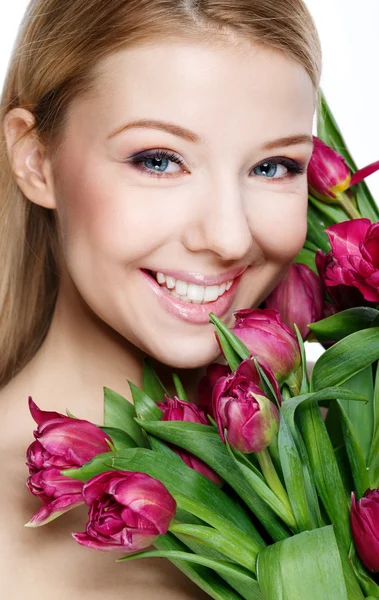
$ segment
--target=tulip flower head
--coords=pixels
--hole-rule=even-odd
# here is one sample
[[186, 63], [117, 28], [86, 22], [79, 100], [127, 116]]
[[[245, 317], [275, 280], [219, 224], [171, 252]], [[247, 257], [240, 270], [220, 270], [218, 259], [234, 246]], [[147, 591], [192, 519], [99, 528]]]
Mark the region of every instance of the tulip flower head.
[[259, 387], [247, 377], [235, 372], [230, 375], [219, 379], [214, 388], [213, 395], [214, 410], [221, 439], [225, 442], [224, 430], [227, 431], [228, 442], [232, 448], [244, 453], [261, 452], [269, 445], [278, 431], [279, 425], [279, 412], [275, 405], [264, 395]]
[[326, 229], [331, 245], [331, 251], [325, 255], [320, 249], [316, 255], [316, 263], [320, 277], [323, 281], [326, 290], [337, 306], [338, 310], [341, 310], [357, 306], [375, 306], [379, 301], [379, 223], [371, 224], [370, 219], [362, 218], [338, 223]]
[[269, 367], [280, 384], [286, 383], [297, 392], [300, 385], [301, 372], [301, 357], [299, 345], [295, 336], [287, 326], [283, 323], [277, 310], [267, 309], [246, 309], [234, 312], [236, 321], [232, 330], [234, 334], [242, 340], [252, 355], [258, 357], [263, 364]]
[[58, 517], [65, 512], [83, 503], [82, 491], [83, 483], [61, 475], [61, 470], [79, 467], [99, 454], [107, 452], [111, 449], [106, 441], [111, 442], [110, 438], [97, 426], [85, 420], [70, 418], [58, 413], [40, 410], [30, 397], [29, 406], [31, 414], [38, 426], [34, 434], [36, 440], [29, 447], [27, 451], [27, 464], [30, 474], [27, 482], [27, 486], [30, 492], [42, 500], [43, 506], [29, 521], [28, 526], [33, 527], [45, 524]]
[[373, 163], [352, 174], [344, 158], [332, 148], [315, 136], [313, 136], [314, 146], [312, 156], [308, 166], [308, 183], [311, 194], [322, 201], [328, 203], [335, 203], [341, 195], [345, 193], [350, 187], [359, 183], [364, 179], [379, 169], [379, 162]]
[[145, 473], [120, 471], [115, 471], [99, 474], [84, 484], [83, 489], [83, 497], [89, 508], [89, 518], [85, 532], [73, 534], [74, 539], [80, 544], [89, 548], [105, 551], [114, 551], [135, 552], [143, 549], [151, 545], [159, 535], [166, 533], [175, 515], [176, 509], [176, 502], [163, 484]]
[[199, 407], [206, 413], [214, 418], [213, 410], [212, 397], [213, 389], [216, 383], [220, 378], [230, 374], [230, 368], [226, 365], [216, 363], [212, 363], [207, 368], [206, 373], [199, 382], [198, 389]]
[[305, 340], [309, 332], [308, 324], [318, 321], [323, 317], [324, 299], [324, 292], [321, 279], [306, 265], [299, 263], [293, 263], [286, 274], [270, 295], [265, 299], [265, 307], [269, 309], [274, 309], [279, 312], [281, 320], [295, 333], [294, 323], [298, 327], [303, 338]]
[[355, 494], [352, 492], [352, 503], [350, 517], [354, 543], [359, 556], [368, 569], [373, 572], [379, 572], [379, 489], [373, 490], [368, 489], [360, 500], [356, 502]]
[[[204, 411], [196, 404], [184, 401], [176, 397], [172, 398], [165, 396], [165, 402], [156, 403], [163, 412], [162, 421], [183, 421], [202, 424], [211, 426]], [[221, 485], [221, 478], [204, 462], [191, 453], [184, 450], [177, 446], [171, 445], [171, 447], [180, 458], [191, 468], [207, 477], [217, 485]]]

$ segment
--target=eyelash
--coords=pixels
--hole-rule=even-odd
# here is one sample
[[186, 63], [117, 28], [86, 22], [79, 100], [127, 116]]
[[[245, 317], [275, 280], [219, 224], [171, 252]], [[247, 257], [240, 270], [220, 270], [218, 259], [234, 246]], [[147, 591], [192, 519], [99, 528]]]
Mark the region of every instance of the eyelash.
[[[161, 149], [162, 150], [151, 151], [139, 154], [132, 157], [126, 163], [132, 164], [140, 171], [148, 175], [159, 179], [164, 178], [175, 177], [175, 175], [165, 175], [163, 171], [160, 175], [158, 171], [153, 171], [143, 166], [143, 162], [148, 159], [167, 159], [181, 166], [184, 165], [184, 161], [177, 154]], [[273, 178], [257, 175], [257, 177], [278, 182], [282, 181], [285, 179], [294, 177], [297, 175], [301, 175], [306, 172], [306, 168], [297, 163], [296, 161], [282, 157], [273, 157], [260, 162], [252, 170], [265, 164], [275, 164], [284, 166], [289, 171], [285, 176]]]

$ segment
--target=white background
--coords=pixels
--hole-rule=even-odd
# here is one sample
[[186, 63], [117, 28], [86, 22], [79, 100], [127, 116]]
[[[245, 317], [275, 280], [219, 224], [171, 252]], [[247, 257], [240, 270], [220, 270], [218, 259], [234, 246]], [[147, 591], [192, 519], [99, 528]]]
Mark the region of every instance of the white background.
[[[379, 0], [305, 0], [314, 18], [320, 35], [324, 58], [322, 86], [324, 92], [358, 167], [362, 167], [379, 159], [379, 31]], [[2, 0], [0, 7], [0, 87], [2, 83], [19, 24], [28, 2], [27, 0], [14, 0], [10, 3]], [[379, 172], [369, 177], [367, 182], [379, 205]], [[307, 349], [308, 358], [314, 361], [319, 353], [316, 345], [312, 344]]]

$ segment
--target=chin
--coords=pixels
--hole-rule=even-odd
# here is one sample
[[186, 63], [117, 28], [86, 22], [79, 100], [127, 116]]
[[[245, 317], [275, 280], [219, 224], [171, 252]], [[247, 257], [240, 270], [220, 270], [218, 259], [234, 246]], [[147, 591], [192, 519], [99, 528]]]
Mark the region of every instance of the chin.
[[184, 339], [182, 342], [167, 344], [167, 342], [163, 344], [157, 349], [150, 348], [148, 352], [151, 356], [166, 366], [177, 369], [194, 369], [201, 368], [215, 361], [220, 355], [220, 350], [213, 333], [209, 340], [205, 341], [199, 337], [198, 341], [189, 339], [188, 344]]

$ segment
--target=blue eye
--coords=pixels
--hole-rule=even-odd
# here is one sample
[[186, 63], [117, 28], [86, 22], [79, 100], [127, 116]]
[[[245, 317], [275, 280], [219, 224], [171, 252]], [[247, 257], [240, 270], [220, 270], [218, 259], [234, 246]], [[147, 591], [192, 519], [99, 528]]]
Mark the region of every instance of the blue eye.
[[136, 166], [137, 169], [151, 176], [159, 177], [164, 174], [170, 176], [174, 176], [182, 171], [181, 166], [183, 164], [183, 160], [176, 154], [163, 150], [153, 150], [155, 151], [146, 152], [139, 154], [131, 158], [129, 162]]
[[293, 176], [296, 174], [301, 174], [305, 172], [305, 169], [296, 162], [285, 158], [272, 158], [257, 165], [253, 170], [255, 175], [269, 179], [283, 179], [287, 177]]

